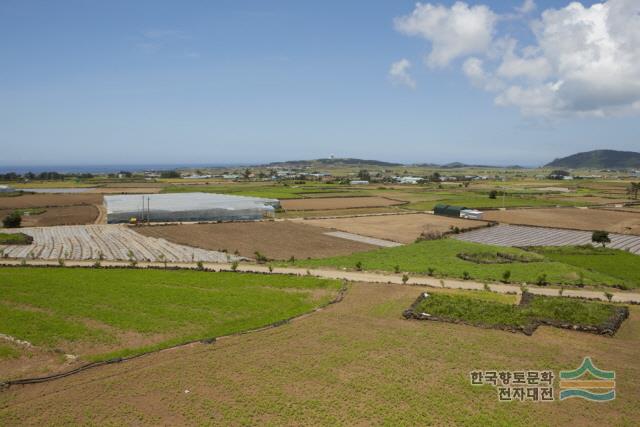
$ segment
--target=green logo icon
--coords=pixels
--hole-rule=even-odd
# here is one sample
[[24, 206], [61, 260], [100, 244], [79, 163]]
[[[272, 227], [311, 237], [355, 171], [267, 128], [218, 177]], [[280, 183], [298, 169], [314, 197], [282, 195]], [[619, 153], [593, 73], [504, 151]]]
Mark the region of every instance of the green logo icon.
[[580, 367], [571, 371], [560, 371], [560, 400], [572, 398], [582, 398], [588, 400], [599, 402], [605, 402], [615, 399], [615, 371], [604, 371], [597, 368], [593, 363], [590, 357], [585, 357]]

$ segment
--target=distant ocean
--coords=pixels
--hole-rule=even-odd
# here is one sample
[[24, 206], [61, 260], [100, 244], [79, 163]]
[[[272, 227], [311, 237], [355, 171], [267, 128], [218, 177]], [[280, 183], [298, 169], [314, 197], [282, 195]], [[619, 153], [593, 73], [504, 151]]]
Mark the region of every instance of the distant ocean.
[[23, 174], [29, 172], [37, 173], [46, 172], [71, 173], [93, 173], [97, 174], [114, 173], [122, 171], [136, 172], [147, 171], [156, 171], [180, 169], [233, 168], [247, 166], [240, 164], [119, 164], [112, 165], [44, 165], [22, 166], [8, 166], [0, 165], [0, 173], [5, 173], [14, 172], [19, 174]]

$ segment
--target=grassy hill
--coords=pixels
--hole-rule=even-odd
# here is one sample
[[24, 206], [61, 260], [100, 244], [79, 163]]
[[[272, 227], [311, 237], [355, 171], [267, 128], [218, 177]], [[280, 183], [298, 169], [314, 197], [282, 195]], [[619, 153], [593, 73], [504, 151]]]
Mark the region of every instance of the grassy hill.
[[617, 169], [640, 168], [640, 153], [636, 152], [632, 152], [611, 150], [594, 150], [592, 151], [579, 153], [562, 158], [556, 159], [546, 165], [546, 167], [580, 169], [578, 168], [599, 169]]

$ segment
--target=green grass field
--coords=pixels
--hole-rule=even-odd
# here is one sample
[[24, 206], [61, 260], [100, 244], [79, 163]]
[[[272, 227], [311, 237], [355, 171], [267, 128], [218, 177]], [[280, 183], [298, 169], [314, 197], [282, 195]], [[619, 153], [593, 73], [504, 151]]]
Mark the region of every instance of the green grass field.
[[439, 293], [431, 293], [428, 298], [424, 299], [416, 306], [415, 311], [419, 313], [424, 312], [435, 316], [453, 320], [460, 320], [471, 324], [492, 326], [501, 325], [520, 327], [526, 326], [537, 320], [546, 319], [571, 324], [597, 326], [602, 324], [614, 315], [614, 306], [604, 303], [585, 301], [559, 297], [535, 297], [529, 306], [522, 306], [477, 298], [470, 295], [450, 295]]
[[29, 236], [22, 233], [4, 233], [0, 232], [0, 244], [5, 245], [15, 245], [30, 244], [33, 239]]
[[492, 199], [485, 195], [469, 192], [462, 192], [456, 194], [444, 195], [434, 200], [428, 200], [415, 202], [406, 206], [407, 209], [420, 210], [433, 210], [436, 204], [440, 203], [478, 209], [508, 207], [542, 207], [561, 206], [584, 205], [585, 202], [575, 203], [570, 200], [547, 199], [542, 197], [534, 197], [518, 195], [508, 195], [503, 199], [500, 195], [496, 199]]
[[0, 268], [0, 332], [31, 343], [36, 346], [48, 349], [60, 348], [86, 359], [95, 360], [138, 353], [147, 350], [158, 349], [187, 341], [219, 336], [252, 329], [307, 312], [332, 300], [341, 282], [305, 277], [187, 271], [110, 269], [18, 268]]
[[5, 344], [0, 344], [0, 360], [5, 359], [14, 359], [19, 357], [20, 356], [20, 352], [15, 348], [9, 345]]
[[[434, 276], [444, 277], [463, 278], [466, 271], [469, 279], [481, 281], [501, 281], [505, 271], [510, 270], [510, 281], [517, 283], [526, 283], [535, 284], [542, 274], [546, 275], [546, 281], [553, 284], [586, 285], [603, 285], [610, 286], [623, 284], [630, 288], [640, 287], [640, 276], [633, 277], [632, 273], [625, 277], [613, 276], [613, 267], [600, 270], [597, 265], [574, 265], [546, 257], [540, 262], [515, 262], [500, 264], [481, 264], [461, 259], [456, 255], [463, 253], [480, 253], [497, 252], [519, 256], [529, 256], [529, 252], [520, 249], [485, 245], [448, 239], [421, 242], [393, 248], [387, 248], [345, 256], [320, 259], [295, 261], [295, 264], [302, 267], [329, 267], [355, 269], [358, 262], [362, 270], [395, 271], [397, 266], [400, 271], [425, 275], [430, 267], [434, 270]], [[637, 256], [621, 254], [615, 261], [621, 263], [620, 271], [637, 271]]]
[[535, 250], [549, 259], [582, 268], [587, 270], [600, 272], [619, 279], [625, 283], [637, 283], [640, 279], [640, 257], [631, 253], [619, 250], [604, 248], [595, 248], [589, 245], [584, 247], [554, 247], [536, 248]]
[[345, 196], [355, 196], [366, 195], [362, 191], [342, 185], [313, 183], [284, 185], [271, 183], [267, 184], [247, 183], [241, 183], [232, 185], [207, 185], [201, 186], [175, 185], [164, 188], [162, 192], [169, 193], [194, 192], [194, 191], [236, 195], [282, 199], [302, 198], [320, 195], [328, 197]]

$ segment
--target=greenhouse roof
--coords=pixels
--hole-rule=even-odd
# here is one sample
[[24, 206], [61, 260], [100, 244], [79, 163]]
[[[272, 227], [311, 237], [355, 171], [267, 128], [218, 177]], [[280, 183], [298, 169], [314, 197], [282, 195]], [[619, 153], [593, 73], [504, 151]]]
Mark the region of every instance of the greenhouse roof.
[[239, 196], [210, 193], [193, 192], [195, 193], [188, 193], [152, 194], [122, 195], [105, 195], [104, 199], [107, 210], [107, 213], [130, 212], [135, 212], [142, 209], [144, 200], [144, 208], [147, 209], [147, 202], [149, 210], [176, 211], [204, 210], [217, 209], [235, 210], [265, 207], [269, 206], [274, 207], [279, 206], [279, 201], [275, 199]]

